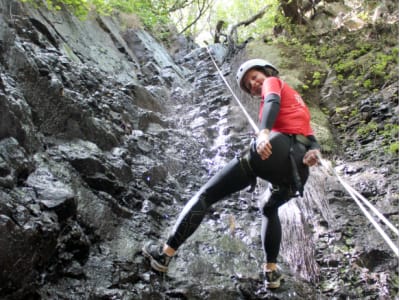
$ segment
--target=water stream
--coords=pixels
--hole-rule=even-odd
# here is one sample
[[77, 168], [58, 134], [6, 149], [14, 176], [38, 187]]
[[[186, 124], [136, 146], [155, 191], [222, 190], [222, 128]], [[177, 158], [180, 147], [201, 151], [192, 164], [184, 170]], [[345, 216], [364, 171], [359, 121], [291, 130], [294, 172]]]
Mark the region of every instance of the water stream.
[[327, 199], [324, 197], [326, 185], [326, 174], [318, 167], [312, 167], [308, 181], [305, 188], [304, 197], [293, 199], [281, 207], [279, 212], [281, 219], [283, 231], [283, 241], [281, 247], [281, 254], [284, 260], [290, 267], [296, 273], [309, 282], [317, 282], [319, 275], [319, 267], [315, 258], [315, 239], [325, 230], [329, 223], [330, 214]]
[[[255, 284], [256, 291], [262, 288], [260, 273], [264, 261], [260, 233], [261, 223], [260, 202], [267, 197], [267, 182], [259, 180], [255, 193], [249, 193], [245, 190], [234, 194], [215, 204], [196, 232], [180, 249], [180, 256], [170, 264], [171, 272], [178, 281], [195, 277], [201, 285], [212, 287], [235, 285], [235, 280], [248, 279], [247, 284]], [[289, 293], [295, 292], [310, 296], [308, 287], [314, 287], [320, 277], [320, 266], [317, 261], [318, 240], [327, 236], [331, 219], [327, 196], [327, 183], [331, 177], [321, 166], [311, 167], [309, 179], [305, 187], [304, 197], [292, 199], [280, 208], [279, 213], [281, 218], [283, 233], [279, 262], [290, 283], [286, 285], [285, 296], [289, 297]], [[200, 111], [197, 103], [192, 103], [193, 107], [185, 107], [193, 113], [181, 114], [182, 124], [199, 124], [193, 132], [203, 147], [199, 154], [201, 168], [208, 174], [186, 190], [190, 194], [194, 194], [199, 186], [219, 170], [236, 155], [247, 151], [251, 137], [248, 132], [249, 126], [241, 118], [241, 113], [233, 102], [219, 102], [220, 97], [230, 97], [227, 95], [207, 93], [202, 96], [202, 107], [206, 110]], [[198, 76], [203, 78], [201, 85], [205, 91], [215, 89], [217, 79], [213, 76], [209, 76], [209, 80], [204, 80], [205, 76]], [[198, 72], [209, 72], [208, 64], [200, 64]], [[297, 282], [309, 282], [301, 288], [295, 287]], [[290, 297], [298, 298], [303, 296], [294, 294]]]
[[[329, 205], [325, 196], [326, 182], [329, 175], [320, 167], [311, 167], [310, 176], [305, 188], [304, 198], [294, 198], [280, 208], [279, 212], [281, 219], [283, 231], [283, 237], [281, 247], [281, 260], [293, 273], [309, 282], [314, 283], [318, 281], [319, 273], [319, 267], [315, 258], [315, 239], [327, 229], [330, 219]], [[209, 165], [213, 170], [221, 169], [227, 160], [226, 155], [226, 149], [230, 146], [225, 144], [228, 140], [226, 134], [226, 127], [229, 122], [220, 121], [217, 123], [221, 125], [218, 130], [218, 134], [214, 141], [213, 149], [219, 149], [215, 152], [215, 156], [208, 159]], [[260, 179], [257, 191], [252, 195], [245, 192], [240, 193], [235, 205], [235, 209], [241, 210], [245, 209], [248, 213], [255, 214], [251, 210], [252, 204], [254, 207], [254, 198], [259, 201], [268, 196], [267, 184]], [[258, 221], [253, 224], [259, 235], [260, 217], [256, 212]], [[242, 149], [246, 149], [246, 144]]]

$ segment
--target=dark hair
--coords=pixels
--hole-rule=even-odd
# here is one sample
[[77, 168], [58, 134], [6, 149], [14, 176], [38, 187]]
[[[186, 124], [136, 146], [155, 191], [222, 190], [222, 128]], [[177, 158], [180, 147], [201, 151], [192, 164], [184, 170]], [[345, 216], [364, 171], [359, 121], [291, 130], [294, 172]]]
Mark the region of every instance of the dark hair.
[[279, 72], [276, 70], [272, 68], [267, 66], [264, 67], [258, 66], [251, 68], [262, 72], [268, 77], [278, 77]]
[[[245, 74], [252, 69], [252, 70], [256, 70], [261, 72], [265, 74], [268, 77], [278, 77], [279, 73], [277, 70], [271, 67], [267, 66], [254, 66], [245, 73]], [[246, 92], [250, 94], [250, 92], [242, 83], [241, 85], [242, 89], [246, 91]], [[243, 80], [244, 76], [242, 79]]]
[[263, 69], [262, 71], [267, 75], [265, 76], [272, 77], [277, 77], [279, 73], [278, 71], [270, 67], [267, 66], [262, 68]]

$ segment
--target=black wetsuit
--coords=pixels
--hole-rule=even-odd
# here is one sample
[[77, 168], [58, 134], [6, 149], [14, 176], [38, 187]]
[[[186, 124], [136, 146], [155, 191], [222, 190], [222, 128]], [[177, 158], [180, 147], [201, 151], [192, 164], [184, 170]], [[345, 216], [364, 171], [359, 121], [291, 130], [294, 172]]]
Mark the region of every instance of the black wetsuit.
[[[249, 174], [249, 170], [246, 165], [248, 162], [254, 175], [268, 181], [275, 186], [268, 201], [266, 201], [262, 210], [263, 215], [261, 235], [266, 256], [267, 262], [275, 262], [279, 252], [279, 248], [281, 240], [281, 227], [277, 209], [295, 195], [296, 189], [292, 174], [292, 170], [289, 158], [289, 154], [290, 144], [293, 137], [288, 135], [275, 132], [270, 133], [270, 141], [273, 150], [271, 156], [265, 160], [261, 159], [255, 148], [255, 143], [251, 144], [250, 155], [243, 158], [235, 158], [232, 160], [206, 183], [194, 197], [185, 205], [167, 242], [170, 247], [177, 249], [198, 227], [212, 204], [235, 192], [239, 191], [252, 184], [254, 180], [253, 174]], [[302, 183], [305, 184], [309, 173], [307, 166], [302, 163], [302, 159], [307, 150], [305, 145], [299, 142], [295, 142], [293, 146], [298, 170]]]
[[[274, 187], [269, 198], [262, 207], [262, 230], [261, 234], [266, 261], [271, 263], [276, 262], [280, 246], [282, 233], [280, 220], [278, 214], [278, 208], [294, 196], [299, 187], [294, 180], [292, 164], [290, 158], [290, 149], [292, 148], [293, 158], [297, 167], [298, 174], [302, 185], [304, 185], [309, 175], [309, 169], [302, 161], [307, 149], [320, 148], [313, 135], [308, 136], [310, 142], [308, 146], [296, 140], [295, 136], [272, 131], [268, 137], [272, 146], [272, 154], [268, 159], [262, 160], [256, 150], [255, 141], [251, 145], [249, 154], [242, 158], [234, 158], [205, 184], [200, 190], [184, 207], [167, 241], [167, 245], [176, 250], [198, 227], [212, 204], [235, 192], [239, 191], [252, 184], [257, 176], [271, 183]], [[262, 128], [271, 128], [279, 111], [280, 97], [275, 94], [270, 94], [267, 98], [263, 109]]]

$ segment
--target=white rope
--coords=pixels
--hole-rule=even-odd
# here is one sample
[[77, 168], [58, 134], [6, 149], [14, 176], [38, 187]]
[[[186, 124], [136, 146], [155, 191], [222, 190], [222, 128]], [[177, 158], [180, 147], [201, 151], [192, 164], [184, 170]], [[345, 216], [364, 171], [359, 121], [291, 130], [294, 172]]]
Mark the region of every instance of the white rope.
[[[335, 171], [334, 169], [328, 166], [322, 158], [321, 154], [318, 153], [318, 159], [321, 164], [327, 171], [331, 171], [337, 178], [342, 185], [351, 196], [364, 214], [373, 225], [397, 256], [399, 256], [399, 250], [387, 234], [383, 230], [380, 226], [366, 209], [360, 201], [360, 200], [374, 212], [377, 217], [381, 220], [398, 236], [399, 234], [398, 228], [397, 228], [386, 218], [364, 197], [343, 180]], [[245, 115], [256, 134], [259, 132], [259, 129], [238, 98], [235, 94], [216, 63], [208, 46], [207, 45], [207, 50], [213, 63], [222, 79], [235, 99]]]
[[368, 206], [384, 223], [398, 235], [400, 234], [397, 229], [366, 199], [358, 192], [342, 179], [333, 168], [329, 167], [322, 158], [320, 154], [318, 154], [318, 158], [323, 167], [327, 170], [332, 172], [337, 178], [342, 185], [351, 196], [356, 203], [360, 208], [365, 215], [370, 221], [374, 226], [397, 256], [399, 256], [399, 250], [387, 234], [383, 230], [380, 226], [366, 209], [360, 201], [361, 199], [364, 204]]
[[321, 156], [319, 154], [319, 160], [326, 170], [335, 174], [335, 175], [346, 189], [347, 190], [351, 190], [355, 196], [359, 199], [373, 211], [398, 237], [399, 233], [399, 230], [382, 214], [363, 196], [357, 191], [344, 181], [337, 173], [333, 168], [324, 163]]
[[208, 46], [207, 45], [207, 50], [210, 56], [212, 61], [216, 68], [220, 76], [230, 91], [234, 98], [237, 102], [240, 107], [247, 118], [249, 122], [256, 134], [258, 134], [259, 130], [258, 126], [256, 124], [252, 119], [251, 117], [247, 112], [245, 108], [237, 97], [227, 81], [223, 75], [221, 71], [215, 61], [212, 55]]

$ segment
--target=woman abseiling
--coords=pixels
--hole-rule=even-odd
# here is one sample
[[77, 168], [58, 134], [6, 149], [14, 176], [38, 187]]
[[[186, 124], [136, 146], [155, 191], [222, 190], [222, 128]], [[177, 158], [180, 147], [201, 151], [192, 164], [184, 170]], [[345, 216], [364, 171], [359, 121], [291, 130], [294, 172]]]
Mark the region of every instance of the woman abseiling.
[[270, 195], [261, 208], [262, 216], [261, 236], [265, 259], [263, 267], [265, 284], [267, 288], [279, 288], [282, 276], [277, 266], [277, 260], [281, 243], [282, 231], [278, 211], [279, 207], [298, 194], [302, 195], [303, 187], [307, 180], [309, 173], [309, 167], [317, 163], [320, 146], [315, 137], [310, 124], [310, 113], [301, 96], [278, 76], [278, 69], [269, 62], [263, 59], [252, 59], [243, 63], [238, 69], [236, 79], [241, 89], [252, 95], [261, 97], [261, 101], [259, 113], [259, 133], [245, 156], [234, 158], [210, 179], [200, 189], [184, 206], [169, 236], [164, 243], [160, 244], [149, 241], [142, 249], [143, 253], [150, 261], [152, 269], [162, 272], [166, 272], [171, 259], [180, 246], [194, 233], [207, 213], [211, 205], [234, 193], [254, 184], [256, 178], [261, 178], [272, 184], [272, 189]]

